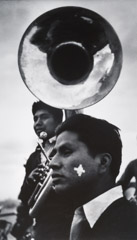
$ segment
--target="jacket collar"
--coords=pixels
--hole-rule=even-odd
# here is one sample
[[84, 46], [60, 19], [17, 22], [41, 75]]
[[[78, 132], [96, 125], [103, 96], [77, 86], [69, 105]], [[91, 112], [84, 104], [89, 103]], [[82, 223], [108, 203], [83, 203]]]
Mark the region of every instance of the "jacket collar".
[[122, 192], [122, 188], [121, 186], [117, 186], [107, 191], [94, 199], [87, 203], [83, 205], [84, 212], [87, 220], [89, 223], [92, 228], [96, 222], [104, 211], [107, 209], [110, 204], [119, 198], [123, 196]]

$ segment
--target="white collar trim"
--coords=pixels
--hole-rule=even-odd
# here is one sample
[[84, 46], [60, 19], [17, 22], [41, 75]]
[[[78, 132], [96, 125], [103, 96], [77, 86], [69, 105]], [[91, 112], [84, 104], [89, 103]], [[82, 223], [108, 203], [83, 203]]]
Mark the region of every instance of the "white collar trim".
[[54, 141], [55, 143], [56, 137], [55, 136], [53, 137], [48, 140], [51, 145]]
[[83, 205], [84, 212], [86, 216], [87, 220], [89, 223], [92, 228], [93, 226], [96, 222], [100, 216], [107, 208], [110, 204], [119, 198], [123, 196], [122, 192], [122, 188], [121, 186], [117, 186], [113, 188], [104, 193], [87, 203]]

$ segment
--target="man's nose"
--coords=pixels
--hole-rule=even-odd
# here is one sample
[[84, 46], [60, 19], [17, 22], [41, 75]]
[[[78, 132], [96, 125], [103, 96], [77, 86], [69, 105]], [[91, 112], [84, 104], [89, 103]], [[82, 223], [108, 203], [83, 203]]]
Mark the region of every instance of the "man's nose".
[[61, 162], [58, 156], [56, 155], [54, 155], [51, 160], [50, 163], [50, 168], [55, 169], [60, 167], [61, 166]]

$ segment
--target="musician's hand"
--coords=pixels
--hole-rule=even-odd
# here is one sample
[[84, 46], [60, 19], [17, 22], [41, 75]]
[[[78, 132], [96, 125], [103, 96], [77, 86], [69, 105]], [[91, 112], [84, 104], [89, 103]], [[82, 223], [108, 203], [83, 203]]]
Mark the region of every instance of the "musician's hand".
[[[124, 191], [128, 188], [130, 181], [134, 176], [136, 179], [136, 184], [137, 182], [137, 159], [134, 160], [132, 160], [127, 166], [122, 176], [118, 182], [118, 184], [121, 184], [123, 188]], [[136, 185], [136, 191], [137, 189], [137, 183]]]
[[[123, 194], [127, 200], [131, 202], [132, 204], [137, 205], [137, 193], [136, 195], [137, 191], [137, 159], [133, 160], [127, 165], [127, 166], [125, 170], [125, 171], [120, 179], [117, 183], [117, 185], [122, 185], [123, 190]], [[134, 176], [136, 180], [136, 182], [131, 182], [131, 180]]]
[[44, 165], [43, 163], [42, 163], [38, 165], [38, 167], [33, 170], [28, 177], [27, 182], [30, 183], [35, 183], [42, 182], [46, 176], [48, 171], [49, 171], [49, 167]]

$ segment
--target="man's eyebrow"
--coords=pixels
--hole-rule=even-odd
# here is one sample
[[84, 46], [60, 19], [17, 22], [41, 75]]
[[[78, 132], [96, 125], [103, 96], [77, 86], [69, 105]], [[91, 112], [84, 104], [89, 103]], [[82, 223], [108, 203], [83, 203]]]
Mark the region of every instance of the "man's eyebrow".
[[[64, 150], [63, 149], [71, 147], [71, 148], [74, 146], [70, 143], [63, 143], [62, 145], [58, 147], [60, 150]], [[52, 158], [56, 153], [57, 151], [56, 147], [54, 147], [51, 152], [49, 156], [50, 157]]]
[[41, 113], [40, 116], [49, 116], [49, 113]]
[[73, 144], [71, 142], [67, 142], [65, 143], [61, 146], [60, 147], [60, 148], [73, 147]]
[[67, 148], [71, 148], [71, 150], [74, 146], [72, 143], [68, 142], [64, 143], [63, 144], [59, 146], [59, 150], [62, 151], [66, 149]]

